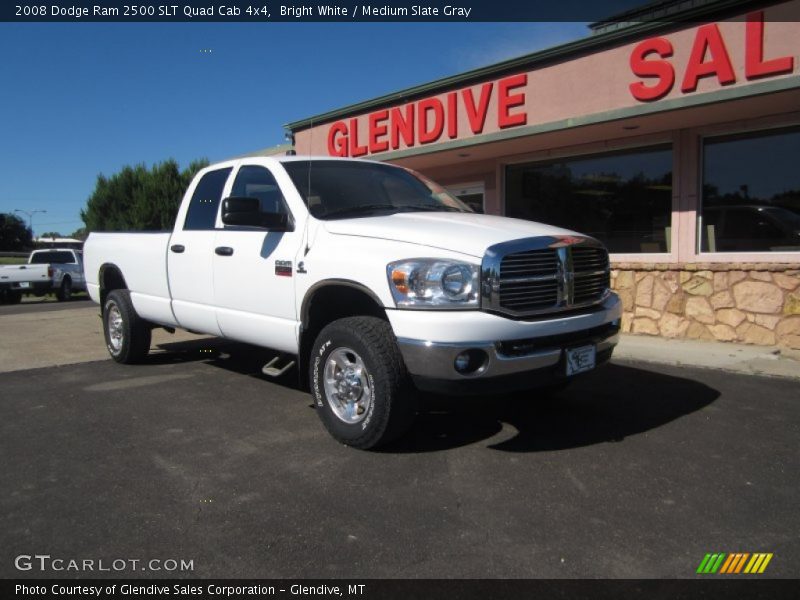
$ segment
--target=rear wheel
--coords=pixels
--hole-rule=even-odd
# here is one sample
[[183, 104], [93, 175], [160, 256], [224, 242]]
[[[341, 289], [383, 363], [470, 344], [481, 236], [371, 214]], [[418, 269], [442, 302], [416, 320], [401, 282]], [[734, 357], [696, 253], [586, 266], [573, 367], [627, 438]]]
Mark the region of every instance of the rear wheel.
[[362, 449], [369, 449], [386, 443], [404, 434], [413, 421], [414, 411], [412, 390], [400, 352], [389, 323], [374, 317], [349, 317], [335, 321], [324, 328], [317, 338], [310, 359], [310, 385], [320, 418], [331, 435], [343, 444]]
[[17, 290], [8, 290], [6, 293], [6, 301], [10, 304], [20, 304], [22, 297], [22, 292]]
[[103, 320], [105, 341], [111, 357], [117, 362], [125, 364], [140, 362], [148, 354], [151, 341], [151, 329], [149, 324], [137, 315], [130, 299], [130, 293], [126, 290], [115, 290], [108, 294], [103, 309]]
[[61, 284], [60, 288], [56, 291], [56, 296], [59, 301], [68, 301], [71, 299], [72, 289], [72, 283], [70, 277], [64, 277]]

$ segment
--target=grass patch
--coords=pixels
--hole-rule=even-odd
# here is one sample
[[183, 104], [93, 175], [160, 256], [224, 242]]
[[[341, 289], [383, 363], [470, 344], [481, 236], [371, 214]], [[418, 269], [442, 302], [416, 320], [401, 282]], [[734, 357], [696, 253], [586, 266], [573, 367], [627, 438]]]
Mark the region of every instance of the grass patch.
[[0, 265], [24, 264], [27, 263], [27, 258], [23, 257], [0, 257]]

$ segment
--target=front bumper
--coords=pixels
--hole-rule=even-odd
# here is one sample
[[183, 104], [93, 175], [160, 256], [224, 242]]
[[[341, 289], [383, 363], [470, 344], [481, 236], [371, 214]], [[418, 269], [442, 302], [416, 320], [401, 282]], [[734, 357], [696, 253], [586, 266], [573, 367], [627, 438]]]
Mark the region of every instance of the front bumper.
[[[531, 387], [552, 383], [565, 378], [565, 349], [593, 344], [596, 349], [596, 365], [601, 364], [609, 359], [618, 340], [621, 305], [616, 295], [611, 295], [604, 303], [590, 311], [575, 315], [565, 315], [530, 321], [517, 321], [477, 311], [446, 314], [442, 311], [435, 314], [439, 319], [438, 327], [426, 326], [432, 312], [394, 311], [389, 315], [407, 368], [418, 387], [438, 391], [470, 392], [492, 390], [494, 383], [511, 384], [499, 386], [505, 389]], [[480, 368], [468, 374], [461, 374], [455, 367], [456, 357], [467, 349], [485, 354], [486, 359]], [[423, 339], [402, 334], [412, 329], [410, 321], [418, 320], [418, 330], [445, 336], [445, 330], [441, 330], [441, 321], [452, 321], [448, 339]], [[493, 337], [469, 337], [477, 331], [495, 333]], [[489, 326], [496, 320], [495, 327]]]

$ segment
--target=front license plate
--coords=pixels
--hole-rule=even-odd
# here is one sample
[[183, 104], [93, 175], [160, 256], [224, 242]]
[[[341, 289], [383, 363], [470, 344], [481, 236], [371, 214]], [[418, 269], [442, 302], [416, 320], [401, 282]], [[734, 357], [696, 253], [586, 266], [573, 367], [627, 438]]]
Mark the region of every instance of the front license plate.
[[20, 282], [19, 285], [20, 288], [29, 288], [30, 286], [30, 282]]
[[594, 345], [590, 345], [565, 350], [566, 356], [566, 375], [569, 376], [591, 370], [595, 367], [596, 361], [596, 349]]

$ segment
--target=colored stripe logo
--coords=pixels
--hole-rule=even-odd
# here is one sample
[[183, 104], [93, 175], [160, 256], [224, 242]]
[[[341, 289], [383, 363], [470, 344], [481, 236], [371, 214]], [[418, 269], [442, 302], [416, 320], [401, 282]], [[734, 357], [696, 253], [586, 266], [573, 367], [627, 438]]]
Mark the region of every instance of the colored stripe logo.
[[707, 553], [698, 567], [696, 573], [701, 574], [760, 574], [765, 572], [767, 566], [773, 557], [773, 553]]

